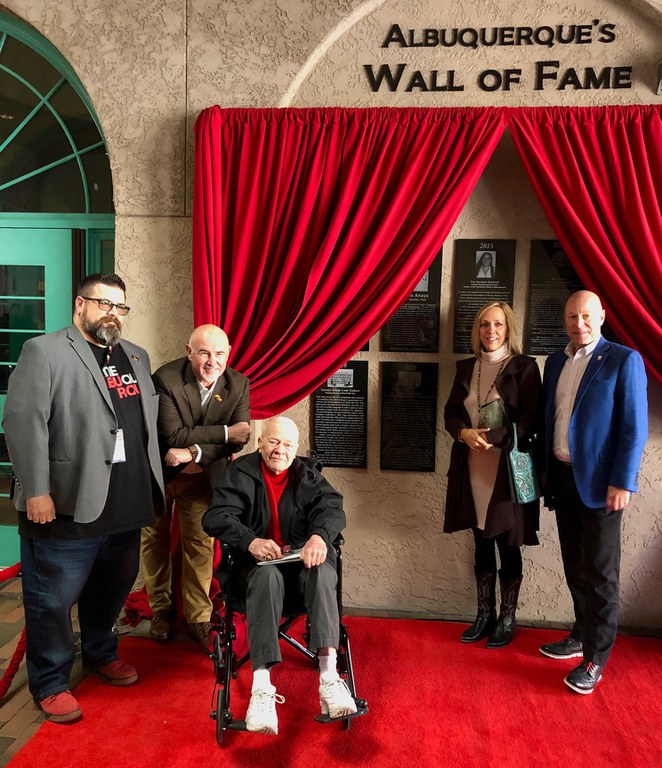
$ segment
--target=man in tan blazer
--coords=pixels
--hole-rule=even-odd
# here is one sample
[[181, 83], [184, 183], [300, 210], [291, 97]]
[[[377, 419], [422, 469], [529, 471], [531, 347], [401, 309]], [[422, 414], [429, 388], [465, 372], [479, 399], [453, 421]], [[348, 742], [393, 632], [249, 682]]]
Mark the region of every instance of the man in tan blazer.
[[[156, 371], [153, 378], [159, 401], [158, 431], [163, 456], [168, 510], [175, 508], [178, 518], [181, 542], [183, 611], [190, 634], [207, 653], [212, 635], [210, 622], [212, 607], [209, 591], [212, 578], [213, 540], [201, 528], [201, 519], [211, 498], [213, 482], [224, 471], [229, 459], [247, 443], [250, 437], [249, 381], [246, 377], [226, 365], [231, 348], [226, 334], [216, 325], [201, 325], [194, 330], [186, 347], [187, 356], [166, 364]], [[165, 641], [171, 636], [175, 601], [172, 592], [171, 519], [166, 517], [143, 529], [141, 548], [144, 578], [153, 614], [149, 633], [155, 640]]]

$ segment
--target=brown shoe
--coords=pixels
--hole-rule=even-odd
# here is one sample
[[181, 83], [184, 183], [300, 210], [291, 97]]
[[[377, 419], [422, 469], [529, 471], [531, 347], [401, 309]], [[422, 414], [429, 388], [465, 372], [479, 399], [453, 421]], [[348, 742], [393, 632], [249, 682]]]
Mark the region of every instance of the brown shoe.
[[154, 612], [150, 622], [150, 626], [149, 633], [151, 638], [157, 641], [162, 642], [168, 641], [172, 634], [172, 626], [170, 610], [158, 610]]
[[212, 628], [211, 624], [208, 620], [207, 622], [189, 623], [188, 628], [189, 634], [192, 639], [196, 640], [202, 651], [207, 655], [211, 652], [212, 632]]
[[84, 664], [83, 667], [84, 674], [96, 676], [108, 684], [116, 686], [126, 686], [134, 684], [138, 679], [138, 675], [136, 669], [120, 659], [116, 659], [107, 664], [94, 667], [89, 667]]

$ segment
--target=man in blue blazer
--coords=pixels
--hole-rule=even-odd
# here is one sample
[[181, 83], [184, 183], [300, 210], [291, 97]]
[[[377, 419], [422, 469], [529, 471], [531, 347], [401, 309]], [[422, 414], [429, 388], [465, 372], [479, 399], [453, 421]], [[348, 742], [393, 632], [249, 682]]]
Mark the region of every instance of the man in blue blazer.
[[545, 410], [545, 506], [555, 510], [565, 576], [573, 601], [575, 621], [569, 635], [560, 641], [541, 645], [542, 655], [557, 659], [583, 658], [583, 662], [565, 677], [565, 683], [577, 693], [590, 694], [600, 680], [616, 638], [618, 615], [622, 514], [637, 486], [637, 476], [647, 436], [647, 381], [642, 359], [637, 351], [608, 341], [600, 334], [606, 315], [598, 295], [588, 291], [580, 291], [570, 296], [565, 309], [565, 322], [570, 344], [547, 359], [543, 379], [543, 398]]

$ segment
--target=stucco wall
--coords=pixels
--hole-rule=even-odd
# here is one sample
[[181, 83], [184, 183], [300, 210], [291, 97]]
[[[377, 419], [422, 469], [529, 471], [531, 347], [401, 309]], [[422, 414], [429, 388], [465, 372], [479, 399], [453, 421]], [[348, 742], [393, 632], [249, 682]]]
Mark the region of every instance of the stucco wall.
[[[192, 323], [190, 246], [193, 154], [192, 127], [199, 110], [208, 106], [331, 106], [592, 105], [660, 102], [655, 93], [662, 12], [662, 0], [623, 2], [536, 2], [412, 0], [142, 0], [4, 0], [4, 5], [49, 38], [68, 59], [89, 91], [108, 142], [117, 211], [116, 267], [127, 277], [132, 312], [126, 335], [148, 348], [156, 365], [180, 354]], [[456, 356], [451, 354], [451, 253], [455, 238], [513, 238], [517, 240], [515, 310], [524, 316], [529, 240], [554, 237], [506, 133], [447, 241], [442, 276], [441, 353], [432, 357], [379, 353], [374, 339], [369, 352], [357, 355], [370, 363], [369, 470], [328, 470], [329, 477], [345, 494], [348, 514], [346, 604], [353, 607], [447, 616], [468, 616], [473, 610], [470, 534], [442, 535], [441, 525], [450, 442], [438, 423], [436, 474], [379, 472], [379, 360], [438, 359], [440, 366], [439, 411], [450, 389]], [[641, 474], [641, 489], [625, 515], [622, 576], [623, 625], [662, 629], [662, 532], [658, 499], [662, 470], [662, 390], [650, 383], [650, 437]], [[617, 24], [614, 43], [558, 46], [552, 49], [528, 46], [495, 49], [379, 47], [392, 22], [406, 29], [589, 23], [595, 20]], [[570, 603], [562, 576], [551, 514], [542, 513], [541, 547], [525, 549], [526, 580], [522, 590], [520, 615], [524, 621], [551, 623], [570, 619]], [[558, 58], [562, 67], [633, 65], [632, 89], [585, 91], [533, 90], [530, 78], [535, 61]], [[466, 88], [461, 93], [370, 92], [362, 65], [400, 62], [422, 71], [454, 69]], [[513, 90], [489, 93], [478, 88], [475, 78], [485, 69], [521, 68], [524, 82]], [[308, 449], [309, 404], [306, 400], [291, 411], [304, 428], [302, 449]]]

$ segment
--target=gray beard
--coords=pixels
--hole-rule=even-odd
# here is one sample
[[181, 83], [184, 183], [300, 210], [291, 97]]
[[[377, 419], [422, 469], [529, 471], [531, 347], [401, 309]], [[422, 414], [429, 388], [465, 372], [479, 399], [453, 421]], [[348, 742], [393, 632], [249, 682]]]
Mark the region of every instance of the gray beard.
[[90, 323], [83, 320], [82, 327], [85, 332], [99, 343], [105, 346], [114, 346], [121, 336], [121, 329], [112, 322], [104, 323], [100, 321], [97, 323]]

